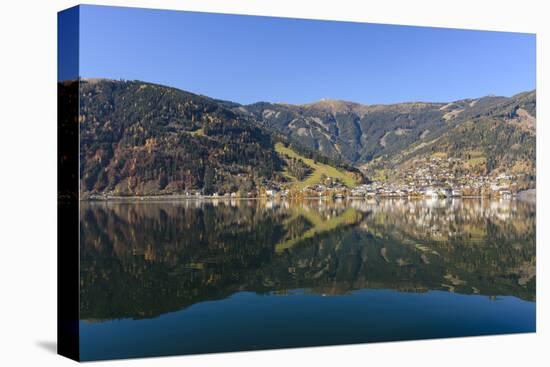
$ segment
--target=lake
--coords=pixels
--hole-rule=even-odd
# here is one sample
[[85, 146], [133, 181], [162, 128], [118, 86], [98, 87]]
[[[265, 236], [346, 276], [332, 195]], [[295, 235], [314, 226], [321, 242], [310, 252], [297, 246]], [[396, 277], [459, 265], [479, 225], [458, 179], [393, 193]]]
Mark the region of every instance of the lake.
[[400, 199], [332, 201], [314, 199], [298, 202], [255, 200], [186, 200], [175, 202], [137, 202], [133, 203], [81, 202], [81, 262], [80, 331], [81, 359], [89, 360], [327, 345], [530, 332], [535, 332], [536, 288], [535, 204], [515, 200], [455, 199], [405, 200]]

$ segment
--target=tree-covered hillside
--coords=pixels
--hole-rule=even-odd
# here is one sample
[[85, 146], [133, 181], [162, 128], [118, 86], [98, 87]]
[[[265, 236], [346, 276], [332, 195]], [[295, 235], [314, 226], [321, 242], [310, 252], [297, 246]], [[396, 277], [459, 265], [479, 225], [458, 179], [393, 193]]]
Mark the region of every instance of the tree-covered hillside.
[[[338, 158], [350, 163], [360, 165], [382, 157], [386, 160], [402, 154], [421, 144], [428, 144], [444, 136], [451, 140], [445, 146], [458, 152], [466, 145], [475, 146], [484, 150], [495, 161], [488, 163], [487, 170], [491, 171], [493, 167], [501, 166], [501, 159], [507, 160], [502, 166], [512, 166], [519, 161], [530, 159], [534, 160], [534, 140], [536, 109], [536, 93], [532, 91], [509, 97], [485, 97], [477, 99], [469, 99], [448, 103], [404, 103], [389, 105], [363, 105], [346, 101], [326, 100], [306, 105], [275, 104], [263, 102], [237, 108], [237, 112], [245, 111], [256, 118], [262, 125], [278, 131], [292, 138], [299, 139], [305, 145], [331, 157]], [[459, 134], [456, 143], [452, 135], [470, 129], [472, 124], [476, 126], [467, 134]], [[501, 154], [498, 150], [508, 150], [508, 154]]]
[[452, 158], [456, 175], [472, 174], [487, 175], [511, 175], [524, 177], [523, 187], [530, 187], [534, 186], [536, 171], [536, 111], [535, 106], [536, 96], [535, 92], [520, 94], [508, 99], [499, 99], [497, 104], [488, 104], [475, 110], [464, 110], [464, 116], [457, 115], [454, 119], [458, 120], [449, 126], [437, 136], [418, 140], [397, 153], [382, 155], [364, 166], [371, 175], [375, 176], [377, 170], [395, 170], [401, 172], [406, 168], [420, 167], [427, 158], [434, 157]]
[[[460, 172], [490, 175], [500, 173], [518, 173], [534, 181], [535, 156], [536, 94], [534, 90], [511, 97], [488, 97], [445, 103], [408, 103], [369, 106], [350, 102], [326, 100], [306, 105], [275, 104], [263, 102], [245, 106], [233, 102], [218, 100], [172, 88], [138, 81], [118, 81], [103, 79], [82, 79], [80, 83], [80, 166], [81, 192], [84, 198], [92, 194], [135, 195], [156, 195], [200, 192], [204, 194], [237, 192], [245, 194], [260, 188], [296, 180], [311, 185], [317, 172], [304, 159], [332, 166], [343, 172], [352, 171], [357, 183], [364, 180], [353, 165], [360, 167], [371, 177], [377, 177], [379, 172], [409, 167], [436, 154], [461, 161]], [[305, 158], [292, 160], [274, 149], [278, 141]], [[70, 84], [59, 84], [61, 94]]]
[[81, 165], [82, 193], [109, 192], [121, 195], [141, 195], [201, 190], [207, 194], [218, 190], [235, 191], [241, 188], [252, 189], [255, 183], [273, 179], [282, 162], [274, 151], [272, 138], [258, 127], [211, 99], [174, 89], [147, 83], [131, 81], [83, 80], [80, 86], [80, 113]]
[[306, 169], [301, 161], [290, 162], [275, 151], [275, 142], [283, 143], [291, 149], [304, 157], [334, 167], [338, 172], [353, 171], [355, 176], [362, 177], [358, 170], [341, 163], [338, 157], [332, 159], [300, 142], [259, 124], [252, 116], [236, 112], [238, 104], [214, 99], [159, 85], [137, 81], [118, 81], [103, 79], [82, 79], [80, 83], [80, 163], [81, 193], [84, 198], [96, 194], [110, 194], [120, 196], [132, 196], [178, 194], [199, 192], [205, 194], [238, 192], [241, 196], [256, 192], [260, 189], [289, 182], [288, 172], [295, 172], [299, 181], [307, 179], [312, 172]]

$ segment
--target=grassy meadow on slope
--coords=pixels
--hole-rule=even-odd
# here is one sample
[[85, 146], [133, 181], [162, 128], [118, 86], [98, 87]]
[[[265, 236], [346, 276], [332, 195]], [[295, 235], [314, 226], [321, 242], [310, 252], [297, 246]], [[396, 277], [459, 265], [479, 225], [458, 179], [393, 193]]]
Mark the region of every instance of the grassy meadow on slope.
[[298, 159], [300, 160], [312, 168], [313, 172], [303, 180], [297, 180], [287, 173], [286, 176], [294, 181], [293, 187], [299, 190], [307, 186], [310, 186], [321, 182], [322, 177], [324, 176], [339, 180], [348, 187], [355, 187], [358, 183], [356, 179], [352, 173], [343, 171], [329, 165], [318, 162], [300, 155], [290, 148], [286, 147], [281, 143], [277, 143], [275, 146], [275, 151], [284, 157]]

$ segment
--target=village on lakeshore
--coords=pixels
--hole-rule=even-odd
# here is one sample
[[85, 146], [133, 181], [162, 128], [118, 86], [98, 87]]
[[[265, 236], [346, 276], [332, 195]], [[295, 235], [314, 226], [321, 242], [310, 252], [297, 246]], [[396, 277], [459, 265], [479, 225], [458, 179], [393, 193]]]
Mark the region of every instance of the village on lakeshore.
[[[375, 180], [360, 184], [354, 187], [348, 187], [339, 179], [325, 176], [321, 177], [318, 183], [298, 189], [290, 183], [263, 182], [257, 189], [251, 191], [215, 192], [208, 195], [201, 190], [189, 190], [182, 193], [171, 193], [160, 196], [141, 196], [142, 199], [168, 199], [173, 198], [186, 199], [243, 199], [262, 198], [277, 199], [324, 198], [331, 199], [354, 198], [427, 198], [490, 197], [510, 199], [516, 196], [519, 192], [529, 188], [529, 178], [524, 174], [512, 174], [502, 173], [491, 176], [467, 172], [458, 174], [448, 169], [448, 163], [453, 163], [454, 159], [431, 158], [419, 165], [409, 169], [402, 169], [393, 173], [393, 177], [382, 180]], [[91, 195], [88, 199], [93, 200], [111, 200], [123, 197], [112, 194]]]

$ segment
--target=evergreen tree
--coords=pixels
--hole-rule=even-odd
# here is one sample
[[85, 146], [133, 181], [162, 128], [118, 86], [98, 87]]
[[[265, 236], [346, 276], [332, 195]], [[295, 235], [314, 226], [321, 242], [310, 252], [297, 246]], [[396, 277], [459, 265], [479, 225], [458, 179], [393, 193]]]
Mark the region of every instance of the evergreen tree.
[[203, 181], [203, 194], [208, 195], [212, 194], [214, 192], [214, 188], [215, 170], [210, 165], [206, 165]]

